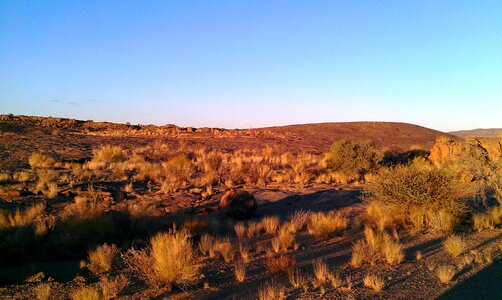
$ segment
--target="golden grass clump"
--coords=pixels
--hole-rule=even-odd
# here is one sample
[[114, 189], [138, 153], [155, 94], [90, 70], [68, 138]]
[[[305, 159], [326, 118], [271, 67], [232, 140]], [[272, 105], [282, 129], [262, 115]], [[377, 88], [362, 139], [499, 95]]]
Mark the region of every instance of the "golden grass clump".
[[264, 264], [267, 270], [274, 274], [287, 274], [288, 271], [295, 267], [296, 267], [297, 263], [295, 259], [293, 257], [284, 255], [281, 255], [277, 257], [267, 257], [265, 260]]
[[54, 159], [40, 152], [35, 152], [30, 155], [29, 159], [29, 163], [32, 168], [46, 168], [51, 166], [55, 163]]
[[241, 239], [245, 236], [246, 230], [246, 228], [244, 224], [242, 223], [238, 223], [234, 225], [234, 230], [236, 234], [236, 236], [240, 239]]
[[20, 227], [25, 226], [32, 225], [38, 217], [42, 216], [45, 212], [45, 204], [39, 203], [28, 208], [23, 211], [18, 210], [13, 214], [11, 213], [5, 214], [0, 209], [0, 229], [4, 229], [14, 227]]
[[244, 282], [244, 281], [246, 277], [246, 265], [241, 263], [235, 265], [235, 269], [234, 271], [236, 279], [239, 282]]
[[124, 157], [124, 151], [121, 146], [109, 145], [104, 145], [99, 148], [93, 149], [93, 158], [88, 166], [92, 169], [95, 169], [103, 167], [111, 163], [121, 161]]
[[281, 285], [274, 282], [268, 282], [263, 286], [262, 286], [258, 292], [258, 299], [261, 300], [279, 300], [286, 299], [286, 297], [285, 288]]
[[101, 288], [103, 295], [105, 295], [107, 299], [117, 297], [120, 292], [129, 284], [129, 281], [127, 277], [121, 274], [112, 279], [107, 276], [101, 276], [100, 278], [99, 285]]
[[444, 248], [448, 253], [454, 257], [457, 257], [464, 252], [466, 247], [465, 242], [460, 236], [456, 235], [450, 235], [443, 243]]
[[259, 234], [262, 229], [262, 225], [261, 223], [253, 222], [249, 222], [248, 224], [247, 233], [247, 237], [251, 239], [252, 238], [256, 235]]
[[174, 228], [169, 231], [159, 233], [150, 239], [150, 246], [148, 250], [136, 250], [132, 249], [124, 256], [124, 260], [129, 267], [142, 279], [148, 283], [153, 287], [158, 288], [165, 285], [170, 290], [174, 284], [181, 286], [193, 283], [200, 276], [200, 265], [191, 241], [189, 232], [184, 229], [178, 231]]
[[313, 213], [310, 217], [308, 225], [307, 224], [309, 234], [311, 234], [318, 237], [327, 236], [335, 232], [335, 231], [342, 230], [348, 227], [349, 221], [346, 217], [342, 216], [339, 212], [331, 211], [326, 214], [321, 212]]
[[199, 242], [199, 249], [203, 255], [209, 255], [211, 250], [213, 247], [215, 239], [211, 235], [207, 234], [203, 234], [200, 239]]
[[291, 269], [287, 272], [288, 278], [289, 281], [294, 288], [298, 288], [303, 287], [308, 285], [306, 277], [300, 272], [299, 268], [293, 268], [295, 269]]
[[102, 300], [106, 299], [97, 289], [90, 287], [82, 287], [78, 289], [77, 289], [71, 296], [73, 300]]
[[119, 251], [114, 244], [108, 245], [109, 244], [104, 244], [99, 246], [95, 249], [88, 252], [88, 256], [89, 262], [88, 266], [89, 270], [96, 274], [106, 273], [112, 270], [113, 262], [119, 253]]
[[328, 267], [324, 261], [320, 259], [316, 260], [313, 267], [314, 267], [314, 275], [318, 282], [323, 284], [327, 282], [328, 282], [329, 278], [330, 280], [331, 274], [328, 268]]
[[276, 216], [268, 216], [263, 218], [261, 224], [267, 234], [274, 234], [277, 230], [280, 224], [280, 219]]
[[455, 267], [451, 266], [442, 265], [437, 267], [437, 275], [438, 277], [442, 283], [447, 283], [451, 281], [451, 280], [455, 275]]
[[402, 245], [394, 238], [386, 232], [375, 232], [371, 227], [366, 227], [364, 231], [365, 239], [356, 241], [353, 245], [352, 250], [351, 266], [358, 267], [367, 261], [371, 266], [376, 265], [377, 262], [385, 260], [389, 264], [399, 264], [404, 258], [404, 253]]
[[214, 250], [221, 254], [221, 255], [227, 263], [233, 260], [234, 254], [234, 249], [233, 244], [228, 240], [230, 239], [224, 239], [220, 240], [216, 240], [214, 246], [213, 245]]
[[373, 289], [378, 292], [380, 292], [385, 284], [383, 279], [380, 277], [376, 275], [372, 275], [368, 274], [363, 278], [363, 281], [364, 285]]
[[49, 299], [51, 295], [51, 288], [50, 284], [46, 283], [42, 283], [38, 285], [37, 285], [34, 290], [35, 290], [36, 299], [39, 300], [49, 300]]
[[275, 237], [271, 239], [272, 248], [275, 253], [279, 253], [281, 244], [279, 238], [277, 237]]
[[502, 206], [498, 205], [498, 206], [492, 208], [486, 212], [484, 213], [474, 214], [473, 219], [473, 226], [475, 230], [481, 231], [485, 229], [492, 229], [501, 224], [502, 224]]
[[281, 227], [278, 233], [278, 237], [277, 237], [280, 243], [281, 248], [283, 251], [287, 251], [293, 244], [295, 240], [295, 234], [290, 231], [289, 231], [287, 227]]
[[239, 244], [239, 251], [241, 258], [244, 263], [247, 263], [249, 260], [249, 247], [242, 244]]

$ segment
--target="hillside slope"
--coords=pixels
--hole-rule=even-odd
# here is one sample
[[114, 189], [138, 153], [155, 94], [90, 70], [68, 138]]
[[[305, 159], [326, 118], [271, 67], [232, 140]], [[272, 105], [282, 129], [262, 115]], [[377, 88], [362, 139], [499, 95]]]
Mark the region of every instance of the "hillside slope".
[[480, 128], [478, 129], [468, 130], [452, 131], [448, 133], [462, 138], [468, 137], [472, 137], [489, 138], [499, 137], [502, 132], [502, 128], [494, 128], [484, 129]]

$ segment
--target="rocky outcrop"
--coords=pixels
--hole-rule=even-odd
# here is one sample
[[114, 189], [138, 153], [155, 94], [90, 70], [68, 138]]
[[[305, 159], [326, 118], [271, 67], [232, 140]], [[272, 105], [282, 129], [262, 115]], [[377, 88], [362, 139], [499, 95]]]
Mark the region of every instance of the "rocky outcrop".
[[225, 214], [231, 217], [239, 219], [244, 219], [249, 217], [257, 208], [257, 202], [254, 196], [250, 192], [243, 190], [238, 191], [232, 190], [229, 191], [221, 198], [219, 207]]
[[442, 138], [438, 138], [431, 150], [429, 158], [435, 165], [440, 165], [448, 161], [459, 159], [463, 157], [469, 157], [484, 160], [497, 160], [501, 158], [501, 154], [500, 141], [498, 144], [491, 141], [490, 142], [484, 141], [483, 142], [479, 139], [471, 138], [463, 140], [455, 140], [443, 137]]

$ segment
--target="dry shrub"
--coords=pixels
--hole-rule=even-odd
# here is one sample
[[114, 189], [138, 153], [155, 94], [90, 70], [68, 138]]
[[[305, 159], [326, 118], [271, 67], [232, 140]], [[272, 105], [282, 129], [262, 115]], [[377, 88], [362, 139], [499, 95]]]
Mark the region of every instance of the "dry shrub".
[[51, 288], [50, 284], [46, 283], [41, 283], [43, 284], [40, 284], [35, 287], [35, 291], [36, 299], [39, 300], [47, 300], [50, 298], [51, 294]]
[[247, 263], [249, 260], [249, 249], [248, 247], [243, 245], [244, 244], [239, 244], [239, 251], [241, 258], [244, 263]]
[[288, 224], [291, 224], [290, 229], [294, 232], [298, 231], [303, 230], [309, 221], [312, 213], [310, 211], [298, 210], [293, 214], [289, 217], [289, 221]]
[[24, 182], [31, 181], [31, 174], [29, 172], [25, 171], [21, 171], [19, 172], [15, 172], [13, 176], [14, 180], [16, 180], [20, 182]]
[[287, 251], [293, 244], [295, 240], [295, 234], [290, 231], [287, 227], [281, 227], [278, 233], [278, 239], [280, 243], [281, 248], [283, 251]]
[[454, 257], [457, 257], [464, 252], [465, 248], [466, 247], [465, 242], [460, 236], [456, 235], [450, 235], [445, 241], [444, 239], [443, 245], [446, 251]]
[[394, 168], [384, 168], [365, 185], [366, 200], [377, 203], [390, 213], [400, 212], [404, 217], [406, 225], [418, 231], [423, 229], [435, 232], [442, 232], [451, 230], [465, 211], [465, 206], [461, 199], [466, 195], [452, 174], [442, 169], [435, 168], [423, 169], [412, 166], [398, 166]]
[[309, 222], [307, 226], [309, 234], [311, 234], [319, 237], [324, 236], [328, 236], [336, 231], [344, 229], [348, 227], [349, 221], [346, 217], [342, 216], [340, 212], [331, 211], [326, 214], [321, 212], [313, 213], [311, 214]]
[[473, 226], [475, 230], [481, 231], [485, 229], [493, 229], [501, 224], [502, 224], [502, 206], [498, 205], [490, 209], [486, 213], [473, 214]]
[[274, 234], [277, 230], [280, 224], [280, 219], [276, 216], [268, 216], [263, 218], [261, 224], [267, 234]]
[[148, 251], [142, 251], [130, 250], [125, 259], [130, 268], [153, 287], [165, 286], [170, 290], [173, 284], [183, 286], [194, 282], [198, 277], [200, 273], [200, 267], [191, 241], [189, 232], [186, 230], [177, 230], [174, 228], [168, 232], [163, 232], [156, 235], [150, 240], [150, 246]]
[[246, 230], [246, 228], [244, 224], [242, 223], [238, 223], [234, 225], [234, 230], [236, 234], [236, 236], [240, 239], [241, 239], [245, 236]]
[[224, 238], [226, 239], [216, 240], [213, 246], [214, 251], [216, 251], [221, 254], [221, 255], [227, 263], [231, 261], [232, 261], [234, 254], [234, 249], [233, 245], [228, 238]]
[[45, 204], [41, 203], [38, 203], [22, 211], [18, 209], [14, 214], [10, 213], [6, 214], [2, 211], [0, 211], [0, 229], [5, 229], [14, 227], [21, 227], [30, 225], [34, 224], [36, 218], [42, 216], [45, 211]]
[[91, 169], [95, 169], [104, 167], [112, 163], [120, 161], [124, 159], [124, 150], [120, 146], [108, 145], [104, 145], [99, 148], [93, 150], [93, 159], [89, 162], [89, 166]]
[[455, 275], [455, 268], [454, 266], [450, 266], [442, 265], [437, 267], [437, 273], [438, 277], [442, 283], [446, 283], [451, 281], [451, 280]]
[[319, 259], [317, 260], [316, 260], [313, 267], [314, 267], [314, 273], [315, 277], [319, 283], [323, 284], [327, 282], [331, 276], [331, 274], [328, 268], [328, 267], [324, 261], [320, 259]]
[[10, 173], [6, 172], [0, 172], [0, 182], [4, 182], [10, 180], [11, 176], [10, 177]]
[[89, 265], [88, 266], [89, 270], [96, 274], [106, 273], [112, 270], [113, 262], [119, 253], [119, 251], [114, 244], [111, 245], [105, 244], [99, 246], [95, 249], [88, 252]]
[[385, 284], [383, 279], [380, 277], [376, 275], [371, 275], [367, 274], [363, 279], [363, 281], [364, 285], [373, 289], [378, 292], [380, 292]]
[[275, 253], [279, 253], [281, 244], [279, 238], [275, 237], [271, 239], [272, 248]]
[[261, 287], [258, 293], [258, 299], [261, 300], [279, 300], [286, 299], [286, 296], [285, 289], [282, 285], [272, 282], [271, 283], [267, 282], [264, 286]]
[[295, 267], [296, 267], [296, 261], [293, 257], [289, 256], [281, 255], [277, 257], [267, 257], [265, 260], [264, 264], [267, 270], [274, 274], [285, 274], [291, 269]]
[[[365, 223], [368, 225], [374, 225], [378, 230], [383, 231], [388, 228], [392, 228], [397, 224], [402, 223], [404, 216], [401, 211], [397, 211], [391, 207], [385, 205], [380, 202], [370, 202], [366, 209], [364, 217]], [[415, 218], [411, 218], [412, 220]]]
[[210, 252], [212, 248], [213, 250], [214, 241], [214, 237], [206, 233], [200, 237], [199, 244], [199, 248], [200, 252], [204, 255], [209, 255]]
[[[49, 184], [50, 186], [57, 177], [57, 175], [55, 171], [46, 169], [42, 169], [37, 171], [37, 176], [38, 180], [37, 180], [35, 189], [35, 193], [41, 192], [46, 193], [50, 189]], [[56, 191], [57, 189], [57, 184], [56, 186]], [[52, 189], [55, 187], [51, 187]]]
[[262, 225], [261, 223], [253, 222], [249, 222], [248, 225], [247, 232], [247, 236], [248, 238], [252, 238], [259, 233], [262, 229]]
[[78, 289], [77, 289], [71, 296], [73, 300], [102, 300], [106, 299], [97, 289], [90, 287], [82, 287]]
[[244, 281], [246, 277], [246, 265], [244, 264], [236, 264], [235, 267], [235, 276], [237, 281], [240, 282], [244, 282]]
[[113, 279], [111, 279], [106, 276], [104, 276], [100, 277], [100, 281], [99, 284], [104, 295], [108, 298], [113, 298], [117, 297], [120, 292], [129, 284], [129, 282], [128, 278], [121, 274], [117, 276]]
[[39, 152], [35, 152], [30, 155], [29, 159], [29, 163], [32, 168], [40, 168], [38, 167], [44, 168], [52, 166], [55, 162], [56, 161], [52, 158]]
[[374, 171], [378, 166], [379, 159], [374, 144], [370, 141], [355, 141], [341, 140], [334, 143], [331, 147], [330, 151], [327, 156], [327, 166], [334, 171], [354, 179], [359, 179], [363, 178], [365, 174]]
[[302, 274], [298, 268], [293, 268], [295, 269], [290, 269], [287, 274], [288, 274], [288, 279], [291, 284], [294, 288], [298, 288], [302, 287], [307, 286], [307, 281], [306, 277]]
[[365, 235], [365, 240], [359, 240], [354, 243], [352, 248], [353, 252], [352, 253], [351, 264], [355, 267], [361, 266], [364, 262], [368, 262], [371, 266], [376, 265], [377, 262], [385, 260], [389, 264], [399, 264], [404, 258], [403, 246], [394, 238], [386, 232], [376, 232], [369, 227], [366, 227], [364, 231]]

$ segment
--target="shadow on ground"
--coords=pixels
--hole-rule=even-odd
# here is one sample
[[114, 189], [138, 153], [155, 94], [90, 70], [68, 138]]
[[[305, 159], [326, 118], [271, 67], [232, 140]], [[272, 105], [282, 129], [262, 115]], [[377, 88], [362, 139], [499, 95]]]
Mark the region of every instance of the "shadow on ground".
[[440, 297], [441, 300], [448, 300], [452, 299], [456, 300], [465, 299], [475, 299], [479, 300], [484, 299], [502, 299], [502, 260], [500, 259], [495, 261], [490, 265], [486, 267], [475, 275], [455, 286]]

